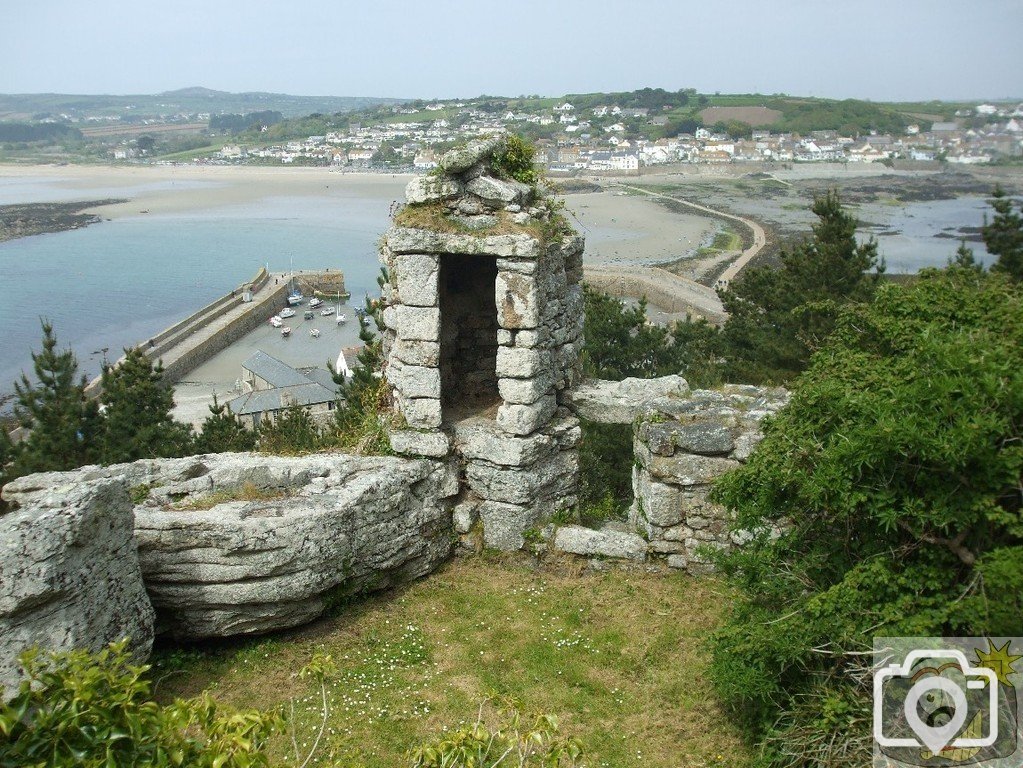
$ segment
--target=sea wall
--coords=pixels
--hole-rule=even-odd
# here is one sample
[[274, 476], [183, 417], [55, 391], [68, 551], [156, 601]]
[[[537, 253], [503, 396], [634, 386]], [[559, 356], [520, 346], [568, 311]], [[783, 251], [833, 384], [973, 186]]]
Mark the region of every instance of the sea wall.
[[[283, 282], [276, 286], [269, 286], [268, 293], [248, 304], [241, 304], [240, 298], [235, 299], [235, 306], [243, 308], [233, 317], [213, 316], [198, 324], [163, 355], [149, 355], [151, 359], [162, 359], [164, 363], [164, 378], [170, 382], [178, 381], [188, 373], [263, 323], [278, 309], [285, 305], [289, 286]], [[201, 333], [219, 320], [224, 322], [213, 334]]]

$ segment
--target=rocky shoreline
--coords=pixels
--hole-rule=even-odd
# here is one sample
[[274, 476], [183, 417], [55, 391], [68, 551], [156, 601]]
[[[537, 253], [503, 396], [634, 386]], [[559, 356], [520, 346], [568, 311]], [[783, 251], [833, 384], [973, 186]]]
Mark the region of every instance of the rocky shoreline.
[[102, 217], [94, 213], [83, 213], [87, 209], [128, 202], [124, 199], [102, 199], [87, 201], [35, 203], [4, 205], [0, 206], [0, 242], [41, 234], [59, 232], [82, 228], [103, 221]]

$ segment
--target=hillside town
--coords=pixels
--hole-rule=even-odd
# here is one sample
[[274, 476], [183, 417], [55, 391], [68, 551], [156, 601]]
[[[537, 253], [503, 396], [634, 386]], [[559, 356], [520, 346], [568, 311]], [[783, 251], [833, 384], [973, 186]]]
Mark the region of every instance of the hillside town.
[[[496, 113], [485, 111], [472, 103], [431, 103], [421, 107], [393, 106], [394, 120], [368, 125], [352, 120], [347, 129], [276, 144], [226, 144], [219, 152], [196, 160], [202, 163], [271, 162], [325, 165], [351, 170], [386, 167], [424, 171], [435, 167], [439, 154], [454, 143], [484, 135], [504, 132], [527, 133], [542, 130], [546, 137], [536, 140], [537, 159], [554, 175], [569, 175], [581, 172], [637, 173], [641, 167], [675, 163], [718, 164], [749, 162], [815, 162], [884, 163], [899, 159], [967, 164], [981, 164], [1023, 156], [1023, 103], [1010, 107], [980, 104], [971, 111], [961, 109], [953, 121], [908, 125], [903, 134], [877, 133], [854, 136], [831, 130], [813, 131], [805, 135], [754, 128], [748, 137], [737, 138], [712, 127], [698, 127], [692, 132], [649, 139], [668, 125], [668, 119], [646, 109], [604, 105], [580, 110], [567, 101], [545, 111]], [[130, 148], [115, 149], [115, 159], [131, 158]]]

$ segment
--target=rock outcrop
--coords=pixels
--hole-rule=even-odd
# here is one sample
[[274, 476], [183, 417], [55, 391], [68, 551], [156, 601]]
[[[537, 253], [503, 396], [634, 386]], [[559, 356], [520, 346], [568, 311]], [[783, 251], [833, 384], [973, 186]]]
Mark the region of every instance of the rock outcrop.
[[139, 559], [147, 588], [157, 613], [157, 633], [187, 639], [267, 632], [304, 623], [320, 615], [333, 598], [381, 588], [426, 575], [452, 553], [450, 498], [458, 491], [457, 477], [450, 465], [437, 461], [321, 454], [303, 457], [278, 457], [243, 454], [222, 454], [182, 459], [142, 462], [109, 469], [146, 495], [135, 510]]
[[[288, 457], [247, 454], [216, 454], [34, 475], [9, 484], [4, 493], [24, 509], [0, 518], [0, 524], [13, 531], [2, 540], [11, 553], [0, 562], [5, 600], [0, 613], [21, 617], [35, 604], [59, 606], [58, 598], [74, 605], [54, 620], [70, 636], [66, 643], [54, 643], [36, 631], [35, 636], [45, 647], [64, 647], [69, 643], [91, 647], [127, 634], [138, 634], [145, 644], [152, 642], [154, 606], [157, 635], [188, 639], [262, 633], [298, 625], [319, 616], [333, 600], [411, 580], [431, 572], [452, 553], [451, 499], [458, 491], [457, 469], [449, 462], [393, 457], [356, 457], [334, 454]], [[35, 561], [42, 575], [25, 580]], [[79, 578], [86, 586], [80, 594], [72, 586]]]
[[36, 645], [55, 652], [82, 648], [97, 651], [112, 642], [129, 637], [131, 650], [140, 658], [147, 657], [153, 642], [154, 614], [144, 588], [133, 537], [132, 509], [124, 483], [106, 478], [83, 484], [78, 473], [52, 473], [27, 476], [5, 485], [2, 497], [16, 508], [0, 516], [0, 683], [7, 698], [15, 693], [20, 676], [17, 658], [23, 650]]

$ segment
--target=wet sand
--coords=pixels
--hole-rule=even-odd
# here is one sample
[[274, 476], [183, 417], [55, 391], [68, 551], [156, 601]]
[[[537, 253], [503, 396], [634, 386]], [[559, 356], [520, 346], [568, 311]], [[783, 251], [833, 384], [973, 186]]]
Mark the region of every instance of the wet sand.
[[704, 242], [712, 239], [719, 226], [713, 219], [697, 215], [672, 212], [656, 202], [643, 196], [622, 193], [612, 188], [601, 192], [572, 194], [564, 196], [571, 223], [586, 237], [585, 264], [607, 267], [649, 266], [693, 255]]
[[[122, 188], [132, 197], [128, 202], [84, 210], [108, 218], [136, 217], [148, 214], [204, 211], [276, 197], [313, 197], [340, 190], [354, 197], [401, 200], [410, 174], [347, 173], [325, 168], [222, 166], [0, 166], [0, 185], [6, 180], [50, 182], [63, 193], [54, 199], [67, 198], [67, 190], [81, 192], [80, 199], [96, 199], [96, 190]], [[692, 252], [717, 229], [714, 221], [700, 216], [673, 213], [655, 202], [610, 191], [566, 195], [565, 200], [571, 221], [587, 237], [586, 262], [601, 266], [647, 265], [677, 259]]]

